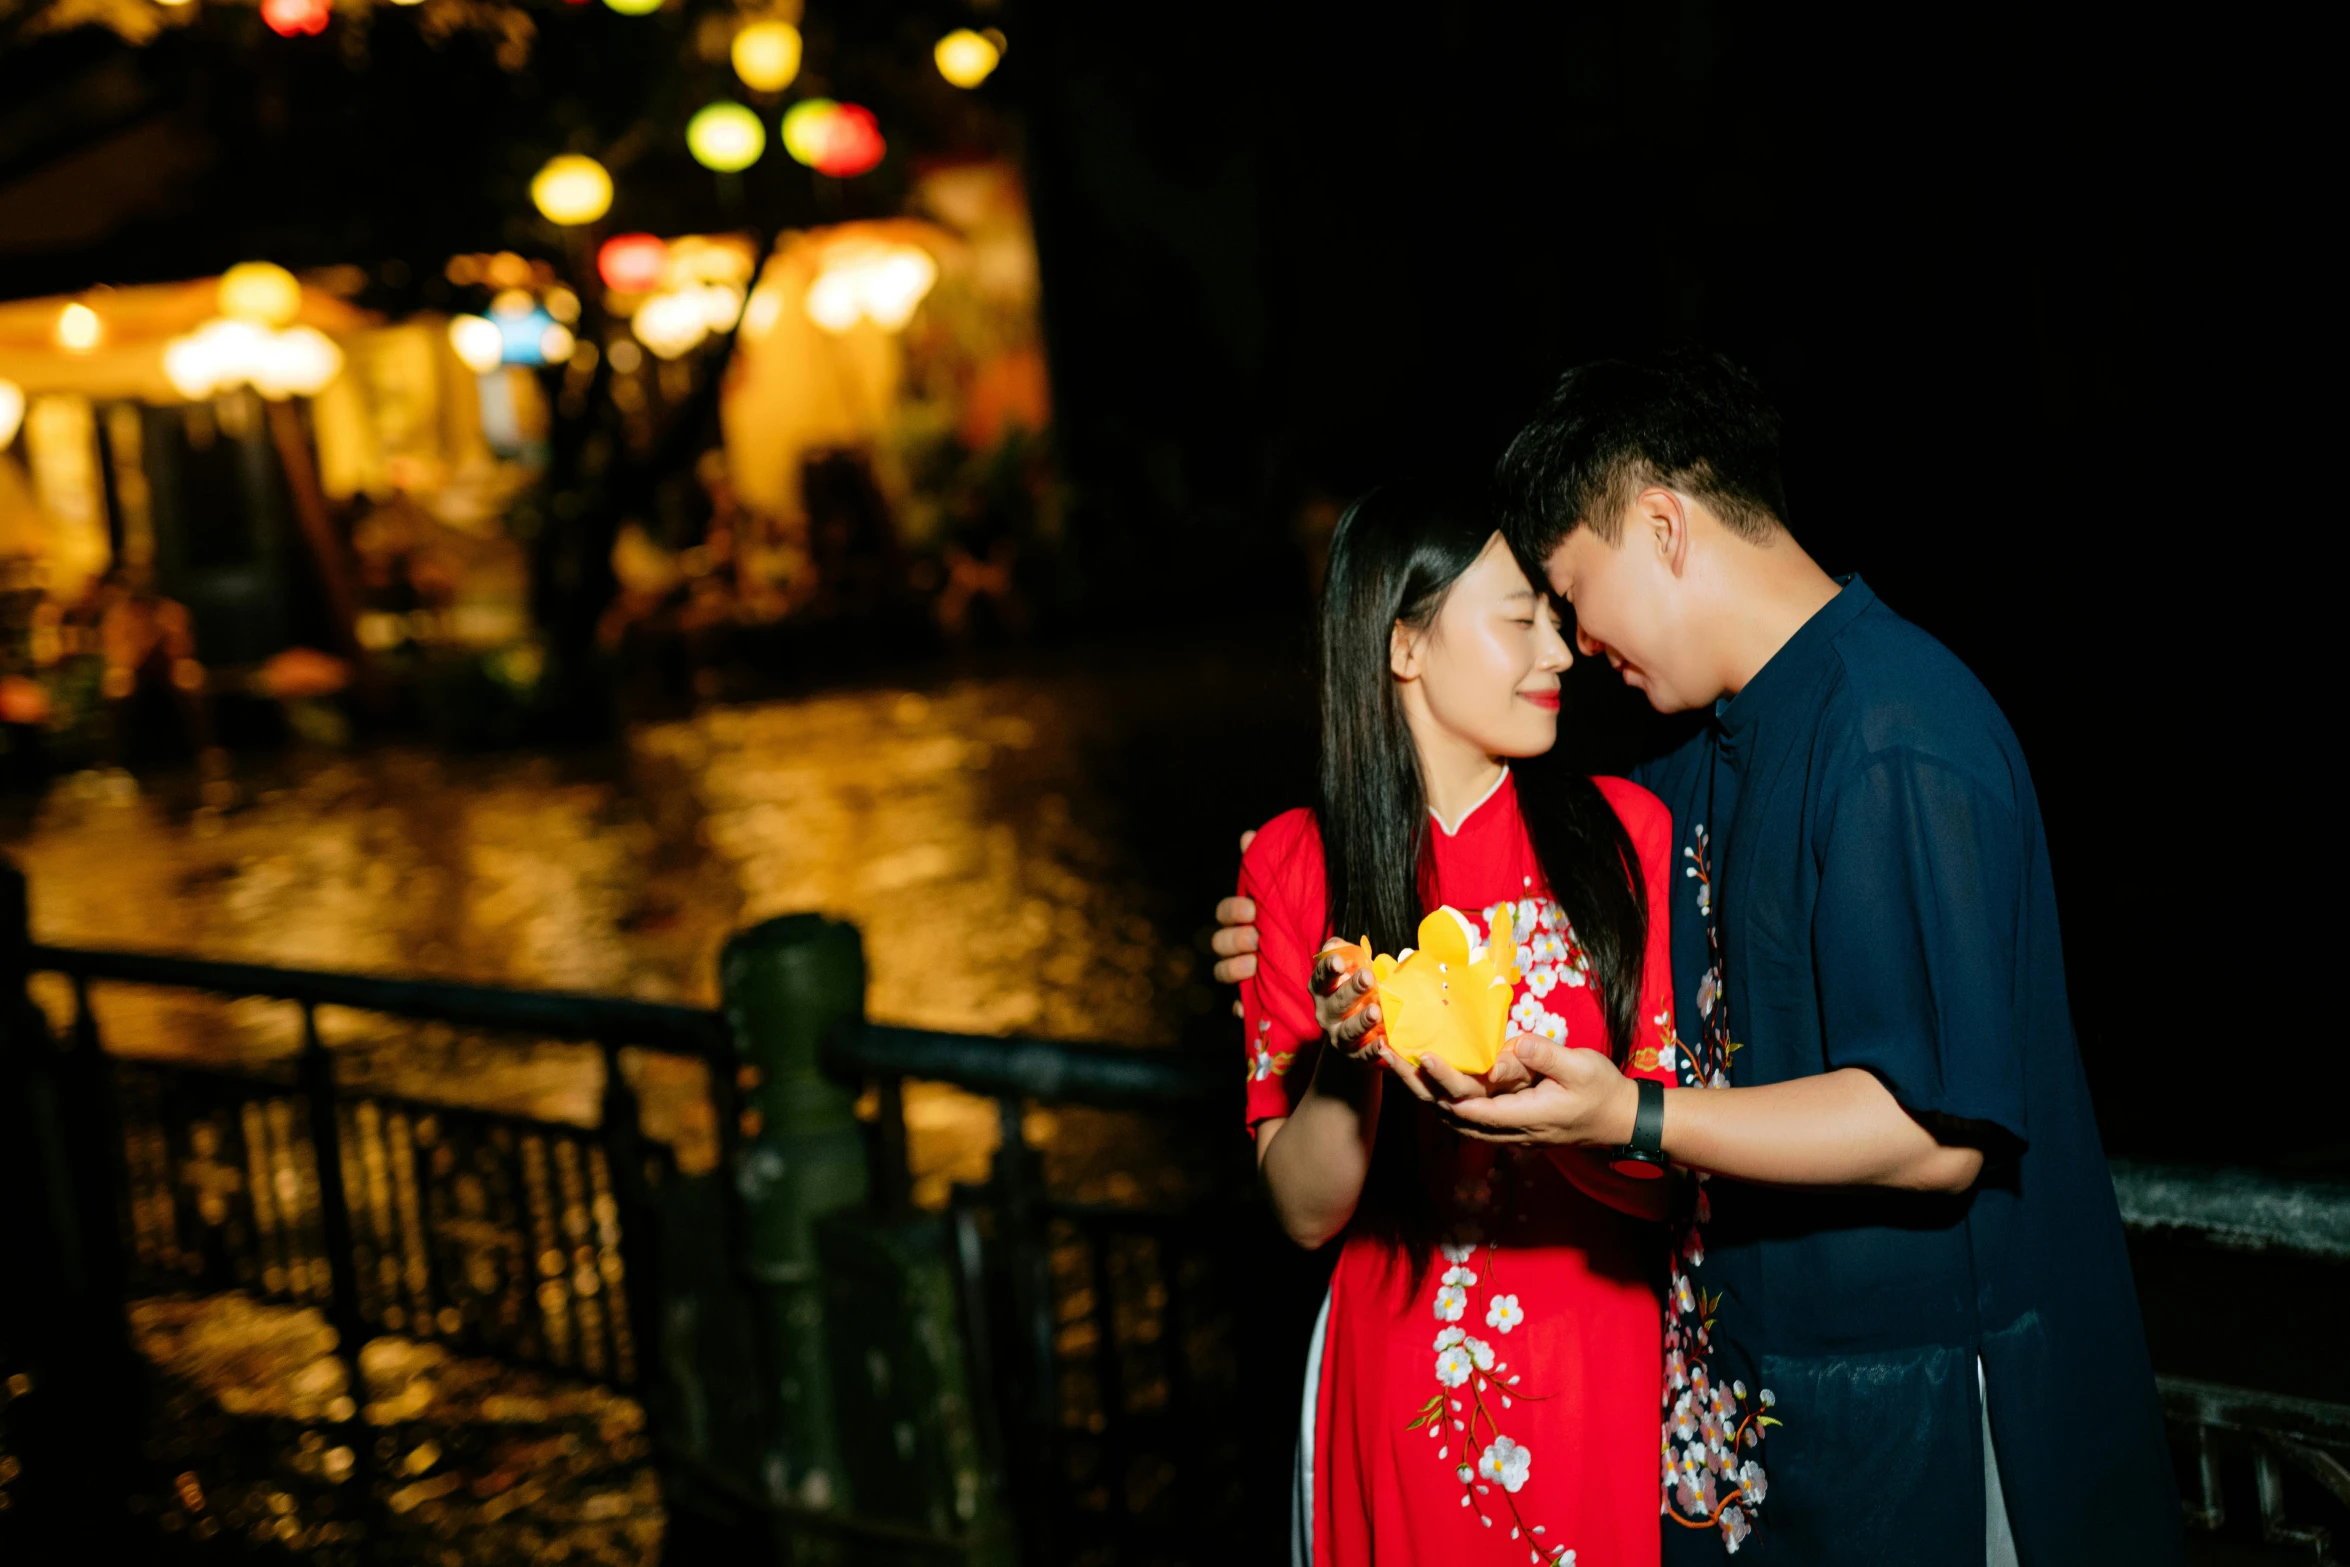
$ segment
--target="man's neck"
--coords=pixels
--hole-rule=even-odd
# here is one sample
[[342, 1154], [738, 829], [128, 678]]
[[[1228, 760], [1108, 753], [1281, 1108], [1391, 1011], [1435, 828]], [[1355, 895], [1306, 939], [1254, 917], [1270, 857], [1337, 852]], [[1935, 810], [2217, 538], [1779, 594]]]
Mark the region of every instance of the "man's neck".
[[1723, 536], [1716, 539], [1710, 633], [1721, 653], [1720, 671], [1724, 692], [1734, 697], [1771, 661], [1793, 636], [1842, 590], [1839, 583], [1822, 570], [1788, 533], [1781, 531], [1766, 547]]

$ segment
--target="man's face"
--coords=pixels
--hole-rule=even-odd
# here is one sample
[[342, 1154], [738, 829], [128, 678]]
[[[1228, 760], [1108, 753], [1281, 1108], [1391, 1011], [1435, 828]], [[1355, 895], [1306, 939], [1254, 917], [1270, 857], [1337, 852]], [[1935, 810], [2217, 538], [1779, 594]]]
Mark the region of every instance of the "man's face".
[[1577, 646], [1587, 656], [1602, 656], [1661, 713], [1706, 706], [1721, 694], [1720, 681], [1705, 670], [1702, 644], [1685, 622], [1689, 597], [1686, 584], [1672, 569], [1670, 548], [1637, 514], [1624, 522], [1617, 545], [1610, 545], [1587, 526], [1575, 528], [1545, 562], [1552, 591], [1575, 608]]

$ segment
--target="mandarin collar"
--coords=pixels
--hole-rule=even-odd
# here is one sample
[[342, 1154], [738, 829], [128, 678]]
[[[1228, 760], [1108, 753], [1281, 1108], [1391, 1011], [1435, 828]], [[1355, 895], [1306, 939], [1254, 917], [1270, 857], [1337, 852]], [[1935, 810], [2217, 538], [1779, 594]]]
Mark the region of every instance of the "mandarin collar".
[[1464, 811], [1459, 822], [1448, 828], [1433, 807], [1429, 807], [1429, 815], [1439, 834], [1446, 839], [1457, 840], [1483, 817], [1490, 818], [1507, 813], [1490, 813], [1489, 809], [1495, 801], [1514, 794], [1514, 770], [1504, 763], [1500, 776], [1480, 799]]
[[1812, 677], [1831, 657], [1834, 638], [1876, 600], [1873, 592], [1857, 573], [1836, 577], [1841, 591], [1814, 613], [1735, 696], [1716, 700], [1714, 714], [1724, 753], [1735, 761], [1742, 742], [1764, 723], [1812, 688]]

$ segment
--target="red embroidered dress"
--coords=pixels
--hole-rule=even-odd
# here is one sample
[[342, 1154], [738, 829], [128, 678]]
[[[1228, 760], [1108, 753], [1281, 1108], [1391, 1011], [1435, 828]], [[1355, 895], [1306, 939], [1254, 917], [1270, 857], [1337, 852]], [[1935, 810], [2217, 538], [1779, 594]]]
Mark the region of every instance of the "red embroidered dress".
[[[1445, 1238], [1423, 1278], [1397, 1245], [1354, 1230], [1346, 1237], [1325, 1310], [1304, 1491], [1315, 1567], [1426, 1563], [1653, 1567], [1660, 1553], [1656, 1413], [1661, 1382], [1660, 1229], [1619, 1214], [1576, 1190], [1542, 1153], [1461, 1140], [1427, 1118], [1420, 1151]], [[1601, 1050], [1607, 1042], [1586, 956], [1539, 875], [1508, 774], [1454, 831], [1433, 834], [1438, 896], [1476, 923], [1482, 941], [1505, 900], [1523, 948], [1511, 1028]], [[1241, 985], [1247, 1029], [1249, 1126], [1289, 1114], [1310, 1083], [1318, 1040], [1309, 991], [1311, 960], [1327, 935], [1321, 846], [1311, 813], [1297, 809], [1268, 822], [1244, 857], [1239, 891], [1258, 902], [1259, 976]], [[1670, 814], [1649, 792], [1621, 779], [1597, 780], [1638, 850], [1651, 916], [1633, 1071], [1673, 1082], [1668, 941]]]

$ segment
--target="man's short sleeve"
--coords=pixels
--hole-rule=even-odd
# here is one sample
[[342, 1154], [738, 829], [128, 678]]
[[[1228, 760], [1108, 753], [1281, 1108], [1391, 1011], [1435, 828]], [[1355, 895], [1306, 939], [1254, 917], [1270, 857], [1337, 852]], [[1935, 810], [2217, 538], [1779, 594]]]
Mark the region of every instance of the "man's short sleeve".
[[1312, 1080], [1314, 1058], [1320, 1042], [1310, 985], [1311, 969], [1322, 942], [1323, 892], [1319, 838], [1309, 812], [1291, 811], [1266, 824], [1243, 857], [1237, 892], [1257, 903], [1258, 963], [1256, 975], [1240, 983], [1247, 1069], [1246, 1118], [1252, 1134], [1261, 1121], [1289, 1115]]
[[1825, 840], [1813, 939], [1826, 1067], [1870, 1069], [1911, 1114], [1995, 1125], [2019, 1141], [2026, 1139], [2024, 1063], [2015, 1008], [2021, 867], [2025, 861], [2016, 813], [1962, 773], [1928, 756], [1901, 749], [1876, 755], [1837, 795]]

